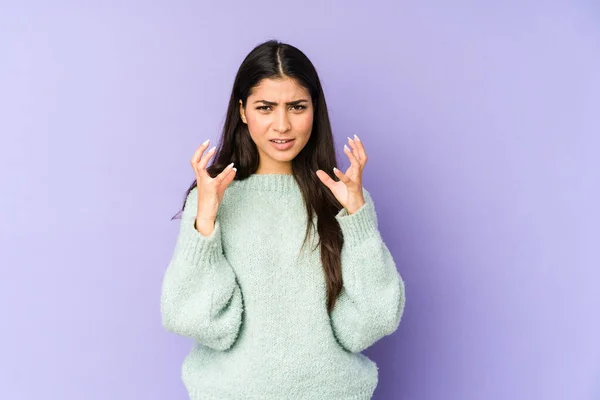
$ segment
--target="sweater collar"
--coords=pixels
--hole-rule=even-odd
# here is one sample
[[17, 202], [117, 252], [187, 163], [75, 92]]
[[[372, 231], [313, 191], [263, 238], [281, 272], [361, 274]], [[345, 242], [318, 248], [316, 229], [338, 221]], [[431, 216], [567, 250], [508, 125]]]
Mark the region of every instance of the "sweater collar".
[[287, 193], [297, 191], [299, 191], [299, 187], [293, 175], [291, 174], [283, 174], [275, 173], [273, 174], [253, 174], [242, 180], [235, 180], [231, 183], [241, 188], [259, 191], [269, 191]]

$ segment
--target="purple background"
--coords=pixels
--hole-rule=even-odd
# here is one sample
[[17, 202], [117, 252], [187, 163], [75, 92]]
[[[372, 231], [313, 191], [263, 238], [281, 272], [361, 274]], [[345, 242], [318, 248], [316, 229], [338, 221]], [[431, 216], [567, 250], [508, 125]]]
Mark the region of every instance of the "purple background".
[[217, 141], [235, 71], [252, 46], [273, 37], [301, 48], [317, 66], [325, 88], [342, 165], [348, 164], [341, 149], [346, 136], [356, 133], [362, 138], [370, 158], [363, 182], [376, 200], [381, 231], [406, 282], [407, 306], [399, 330], [365, 351], [381, 368], [376, 398], [409, 400], [600, 399], [600, 211], [600, 8], [594, 1], [517, 1], [491, 2], [426, 0], [397, 2], [300, 1], [296, 2], [152, 2], [3, 1], [0, 7], [0, 161], [1, 165], [0, 392], [1, 399], [186, 399], [179, 366], [193, 343], [162, 329], [159, 308], [161, 278], [173, 251], [179, 221], [170, 221], [194, 176], [188, 163], [195, 148], [207, 138]]

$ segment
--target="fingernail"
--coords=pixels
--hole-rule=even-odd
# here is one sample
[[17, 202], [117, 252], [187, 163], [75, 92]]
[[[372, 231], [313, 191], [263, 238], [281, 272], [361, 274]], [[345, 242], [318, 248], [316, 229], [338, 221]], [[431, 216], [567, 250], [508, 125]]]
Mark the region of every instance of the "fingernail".
[[210, 142], [210, 139], [206, 140], [206, 141], [201, 144], [205, 146]]
[[352, 142], [354, 140], [352, 139], [349, 137], [348, 138], [347, 136], [348, 140]]
[[358, 141], [360, 141], [359, 137], [355, 134], [354, 135], [355, 139]]
[[237, 172], [237, 168], [234, 167], [234, 168], [231, 169]]
[[345, 151], [346, 150], [348, 150], [349, 152], [349, 150], [348, 146], [344, 144]]
[[233, 162], [231, 163], [227, 166], [228, 168], [233, 166], [235, 164]]
[[335, 166], [333, 169], [334, 172], [338, 170], [337, 169]]
[[216, 148], [216, 146], [213, 146], [209, 151], [209, 152], [213, 152]]

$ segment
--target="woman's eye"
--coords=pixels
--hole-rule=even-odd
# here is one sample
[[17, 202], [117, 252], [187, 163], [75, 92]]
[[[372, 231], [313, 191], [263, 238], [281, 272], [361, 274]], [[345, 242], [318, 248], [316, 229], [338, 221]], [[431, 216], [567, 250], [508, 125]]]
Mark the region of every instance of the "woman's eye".
[[[306, 106], [302, 105], [295, 105], [290, 107], [296, 111], [300, 111], [306, 109]], [[263, 111], [269, 110], [270, 106], [259, 106], [255, 108], [258, 110]]]

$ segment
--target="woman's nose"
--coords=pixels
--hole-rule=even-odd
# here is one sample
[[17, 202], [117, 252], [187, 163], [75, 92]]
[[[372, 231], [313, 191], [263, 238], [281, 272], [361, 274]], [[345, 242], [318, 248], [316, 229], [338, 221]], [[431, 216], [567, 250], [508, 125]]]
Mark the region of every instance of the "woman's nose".
[[286, 111], [284, 110], [278, 112], [276, 118], [275, 124], [274, 124], [276, 132], [284, 132], [290, 129], [291, 128], [289, 118]]

